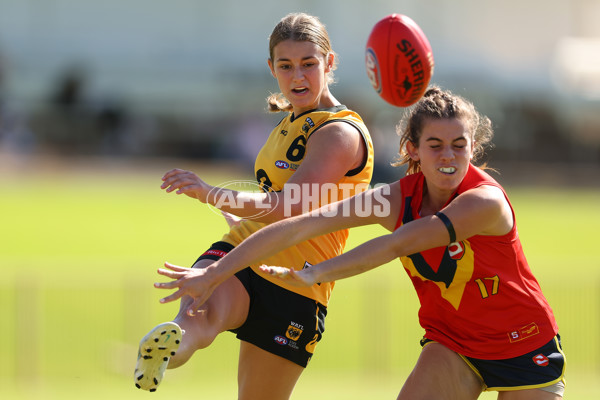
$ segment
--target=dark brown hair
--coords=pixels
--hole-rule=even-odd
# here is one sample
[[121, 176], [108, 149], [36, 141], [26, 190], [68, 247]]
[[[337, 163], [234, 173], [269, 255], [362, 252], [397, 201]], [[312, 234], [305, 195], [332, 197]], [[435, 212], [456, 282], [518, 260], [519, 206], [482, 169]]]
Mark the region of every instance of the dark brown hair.
[[489, 118], [479, 113], [471, 102], [460, 96], [454, 94], [447, 90], [443, 90], [436, 86], [429, 88], [420, 100], [406, 112], [395, 131], [401, 136], [400, 145], [400, 151], [396, 162], [391, 165], [397, 166], [408, 164], [407, 175], [421, 171], [419, 162], [412, 160], [407, 151], [406, 145], [409, 141], [417, 148], [424, 124], [427, 119], [459, 119], [467, 123], [473, 144], [473, 161], [474, 165], [484, 155], [486, 147], [491, 146], [491, 140], [493, 136], [493, 128]]

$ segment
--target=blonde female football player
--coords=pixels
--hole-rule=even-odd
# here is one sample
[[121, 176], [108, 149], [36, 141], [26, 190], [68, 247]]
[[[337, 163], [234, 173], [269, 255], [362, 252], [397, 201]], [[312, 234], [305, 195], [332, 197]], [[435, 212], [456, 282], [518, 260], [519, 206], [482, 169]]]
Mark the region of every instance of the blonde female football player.
[[274, 252], [327, 232], [368, 224], [381, 224], [392, 233], [371, 240], [344, 254], [299, 271], [278, 266], [260, 268], [285, 282], [304, 287], [357, 275], [400, 257], [420, 299], [419, 321], [425, 331], [420, 357], [401, 390], [398, 399], [405, 400], [445, 399], [452, 400], [477, 399], [484, 390], [498, 391], [500, 400], [554, 400], [563, 398], [565, 360], [553, 313], [528, 265], [519, 239], [514, 212], [505, 191], [491, 176], [473, 164], [491, 138], [491, 122], [477, 112], [472, 104], [461, 97], [434, 87], [414, 106], [403, 124], [400, 163], [409, 165], [407, 176], [387, 186], [380, 187], [311, 212], [273, 224], [254, 234], [226, 257], [204, 271], [198, 272], [168, 264], [159, 273], [175, 280], [157, 284], [157, 288], [178, 289], [167, 301], [188, 294], [201, 303], [217, 284], [245, 265], [264, 259]]
[[[302, 13], [286, 15], [275, 27], [270, 37], [268, 65], [282, 92], [268, 99], [270, 110], [285, 112], [283, 118], [270, 134], [255, 163], [256, 178], [263, 189], [264, 193], [244, 193], [209, 185], [192, 172], [176, 169], [164, 174], [162, 188], [169, 192], [186, 195], [217, 207], [224, 212], [232, 226], [230, 231], [199, 257], [191, 269], [200, 271], [207, 268], [241, 243], [249, 235], [268, 224], [366, 190], [372, 176], [373, 162], [373, 148], [368, 131], [359, 115], [343, 106], [332, 94], [329, 87], [336, 64], [336, 56], [331, 47], [327, 31], [318, 18]], [[249, 268], [241, 269], [222, 281], [202, 304], [188, 296], [182, 296], [180, 310], [173, 321], [157, 325], [141, 340], [134, 381], [139, 388], [154, 391], [162, 379], [165, 369], [182, 366], [195, 351], [206, 347], [222, 332], [233, 331], [241, 341], [238, 371], [239, 399], [288, 399], [299, 377], [309, 361], [323, 333], [328, 302], [334, 283], [317, 284], [302, 288], [287, 284], [261, 272], [256, 264]], [[273, 255], [262, 262], [290, 267], [298, 270], [341, 254], [349, 232], [343, 229], [311, 239]], [[237, 222], [230, 214], [242, 219]]]

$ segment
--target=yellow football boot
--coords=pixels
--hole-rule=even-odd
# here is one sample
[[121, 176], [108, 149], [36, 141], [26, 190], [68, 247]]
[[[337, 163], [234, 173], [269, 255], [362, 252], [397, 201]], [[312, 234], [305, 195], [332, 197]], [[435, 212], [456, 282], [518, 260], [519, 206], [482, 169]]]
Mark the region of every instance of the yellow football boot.
[[182, 338], [182, 330], [175, 322], [167, 322], [156, 326], [140, 341], [138, 357], [134, 375], [135, 387], [154, 392], [162, 380], [165, 371], [171, 357], [175, 355]]

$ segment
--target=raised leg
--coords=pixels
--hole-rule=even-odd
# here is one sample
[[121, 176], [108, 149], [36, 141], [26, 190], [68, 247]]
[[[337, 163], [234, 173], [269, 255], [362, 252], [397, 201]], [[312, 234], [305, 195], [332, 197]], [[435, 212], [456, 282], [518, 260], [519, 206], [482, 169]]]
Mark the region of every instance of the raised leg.
[[[141, 341], [138, 360], [134, 376], [135, 385], [139, 388], [154, 391], [160, 383], [166, 369], [176, 368], [186, 363], [196, 350], [205, 348], [211, 344], [219, 333], [241, 326], [247, 317], [249, 306], [249, 297], [242, 283], [234, 276], [222, 283], [194, 316], [189, 316], [185, 311], [185, 306], [191, 302], [190, 298], [186, 297], [181, 300], [179, 312], [172, 322], [161, 324], [152, 329]], [[169, 346], [164, 345], [165, 349], [160, 349], [152, 344], [156, 335], [161, 333], [165, 328], [179, 331], [179, 343], [169, 342]], [[195, 264], [193, 268], [202, 268], [209, 265], [214, 261], [208, 260], [201, 260]], [[158, 354], [162, 357], [148, 355], [148, 350], [151, 346], [150, 353]], [[159, 343], [165, 338], [159, 336]]]

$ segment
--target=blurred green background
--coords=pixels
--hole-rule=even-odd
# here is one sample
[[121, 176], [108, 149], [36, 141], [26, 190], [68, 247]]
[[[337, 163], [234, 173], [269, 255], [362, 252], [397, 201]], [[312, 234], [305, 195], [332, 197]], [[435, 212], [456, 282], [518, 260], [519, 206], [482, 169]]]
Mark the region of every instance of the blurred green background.
[[[221, 216], [193, 200], [163, 193], [159, 188], [161, 175], [172, 167], [190, 168], [214, 185], [233, 179], [250, 179], [254, 156], [281, 115], [264, 113], [266, 96], [279, 90], [267, 67], [268, 36], [278, 20], [289, 12], [305, 11], [322, 18], [340, 60], [333, 92], [341, 102], [361, 114], [373, 137], [376, 163], [373, 184], [393, 181], [400, 174], [389, 166], [397, 151], [397, 138], [393, 129], [403, 111], [383, 102], [369, 84], [364, 68], [364, 45], [373, 25], [388, 13], [407, 14], [423, 29], [432, 47], [436, 66], [432, 82], [472, 100], [480, 111], [492, 119], [496, 133], [490, 163], [502, 173], [499, 178], [514, 202], [526, 254], [557, 316], [567, 357], [567, 399], [600, 398], [600, 325], [600, 257], [597, 252], [600, 192], [600, 3], [592, 0], [406, 1], [401, 2], [349, 0], [343, 3], [305, 0], [291, 4], [276, 0], [168, 1], [0, 0], [0, 345], [0, 399], [107, 399], [190, 396], [219, 400], [236, 398], [237, 340], [227, 333], [183, 368], [170, 372], [156, 394], [136, 390], [131, 379], [139, 340], [154, 324], [172, 318], [178, 306], [158, 304], [161, 293], [151, 287], [164, 260], [187, 266], [227, 228]], [[421, 331], [417, 321], [417, 298], [398, 260], [362, 276], [339, 282], [330, 304], [325, 336], [294, 394], [294, 399], [394, 399], [419, 354]], [[383, 231], [371, 227], [352, 231], [349, 248]]]
[[[161, 174], [173, 167], [192, 169], [213, 185], [247, 175], [224, 164], [193, 164], [188, 161], [161, 159], [152, 161], [108, 159], [70, 160], [30, 158], [0, 164], [0, 208], [2, 229], [0, 235], [0, 336], [3, 346], [0, 365], [0, 397], [4, 399], [101, 399], [170, 398], [174, 396], [195, 396], [217, 400], [236, 398], [237, 340], [229, 333], [221, 335], [209, 349], [198, 352], [187, 366], [170, 372], [157, 392], [152, 394], [134, 388], [132, 377], [139, 339], [155, 324], [172, 318], [178, 305], [160, 305], [157, 300], [164, 294], [151, 286], [160, 277], [154, 272], [165, 261], [187, 266], [227, 228], [223, 219], [207, 206], [193, 200], [162, 192], [159, 188]], [[591, 399], [600, 396], [600, 347], [597, 339], [600, 333], [600, 259], [597, 252], [597, 228], [600, 224], [600, 188], [591, 188], [506, 185], [518, 218], [520, 233], [528, 259], [557, 317], [567, 357], [567, 399]], [[325, 335], [292, 398], [337, 399], [394, 399], [419, 354], [421, 331], [417, 319], [417, 298], [398, 260], [366, 274], [338, 282], [330, 304]], [[353, 229], [350, 238], [350, 247], [384, 231], [379, 227]], [[496, 398], [491, 392], [481, 398]]]

